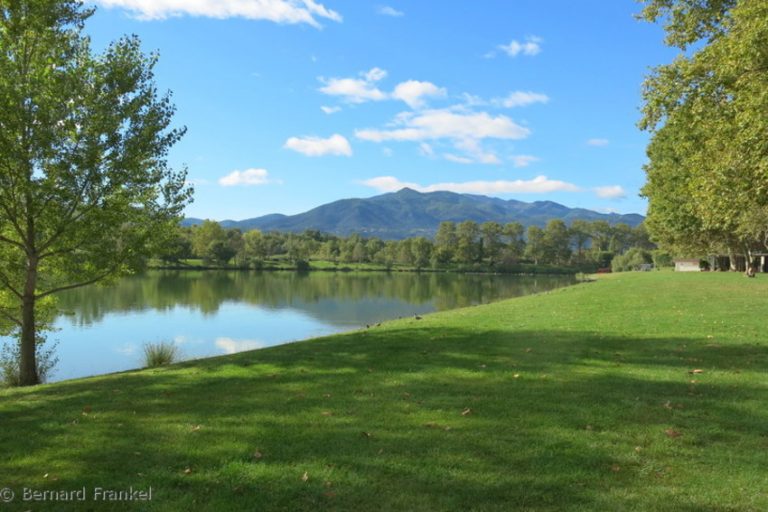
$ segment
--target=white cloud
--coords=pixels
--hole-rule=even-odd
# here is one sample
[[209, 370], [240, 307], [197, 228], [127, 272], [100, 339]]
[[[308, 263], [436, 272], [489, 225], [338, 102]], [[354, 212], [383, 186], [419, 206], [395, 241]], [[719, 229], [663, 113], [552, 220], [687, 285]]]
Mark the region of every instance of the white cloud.
[[324, 94], [334, 96], [339, 96], [351, 103], [363, 103], [369, 101], [381, 101], [387, 99], [388, 95], [376, 87], [375, 83], [386, 77], [387, 72], [379, 68], [375, 67], [370, 70], [361, 74], [361, 78], [334, 78], [326, 79], [321, 77], [318, 79], [326, 85], [318, 89]]
[[447, 160], [455, 163], [464, 164], [471, 164], [476, 162], [473, 159], [465, 156], [461, 156], [450, 153], [447, 153], [442, 156]]
[[501, 164], [501, 161], [496, 154], [487, 151], [483, 149], [480, 143], [477, 139], [464, 139], [455, 141], [454, 145], [456, 148], [465, 152], [465, 156], [457, 157], [454, 155], [445, 155], [446, 159], [456, 162], [461, 163]]
[[594, 191], [598, 197], [603, 198], [615, 199], [620, 198], [626, 198], [626, 193], [622, 186], [615, 185], [613, 186], [606, 186], [598, 187], [594, 188]]
[[465, 92], [461, 95], [464, 100], [464, 104], [468, 107], [485, 106], [489, 103], [479, 96], [470, 94]]
[[404, 16], [404, 12], [397, 10], [390, 6], [380, 6], [377, 10], [378, 14], [394, 17], [400, 17]]
[[603, 147], [608, 145], [609, 144], [609, 140], [604, 138], [592, 138], [587, 141], [587, 145], [598, 147]]
[[501, 105], [507, 108], [520, 107], [538, 103], [546, 104], [549, 100], [548, 96], [544, 94], [527, 91], [515, 91], [510, 93], [507, 97], [496, 101]]
[[226, 354], [232, 354], [245, 351], [258, 349], [266, 347], [263, 342], [256, 340], [237, 340], [226, 337], [222, 337], [215, 340], [215, 346], [222, 350]]
[[326, 106], [321, 106], [320, 109], [326, 114], [330, 115], [338, 112], [341, 111], [341, 107], [336, 106], [332, 107]]
[[387, 75], [387, 71], [377, 67], [375, 67], [368, 71], [363, 74], [363, 75], [367, 81], [371, 82], [375, 82], [384, 79]]
[[519, 140], [528, 137], [530, 130], [515, 123], [509, 118], [503, 115], [494, 117], [485, 112], [479, 113], [460, 113], [454, 112], [449, 109], [438, 109], [421, 112], [417, 114], [408, 112], [398, 115], [393, 123], [402, 127], [386, 130], [369, 129], [356, 131], [356, 135], [359, 139], [375, 142], [381, 142], [389, 140], [404, 141], [416, 141], [445, 138], [456, 140], [476, 140], [488, 138]]
[[290, 137], [283, 147], [312, 157], [329, 155], [348, 156], [352, 156], [352, 150], [348, 140], [343, 135], [335, 134], [326, 139], [318, 137]]
[[521, 168], [526, 167], [532, 163], [540, 160], [539, 158], [531, 155], [514, 155], [510, 158], [515, 168]]
[[402, 100], [412, 108], [421, 108], [424, 104], [424, 98], [429, 96], [442, 97], [446, 96], [446, 90], [437, 86], [430, 82], [425, 82], [413, 80], [408, 80], [397, 85], [391, 95], [392, 98]]
[[270, 179], [267, 170], [263, 169], [249, 169], [242, 171], [236, 170], [218, 180], [219, 184], [226, 187], [244, 185], [248, 186], [263, 185], [273, 183], [279, 183], [278, 181]]
[[143, 20], [157, 20], [186, 15], [223, 19], [235, 17], [256, 20], [265, 20], [278, 23], [291, 24], [305, 23], [315, 27], [321, 27], [316, 18], [323, 18], [338, 22], [342, 21], [341, 15], [312, 0], [96, 0], [96, 3], [108, 8], [122, 8]]
[[522, 43], [516, 40], [512, 40], [508, 45], [500, 45], [497, 47], [511, 57], [515, 57], [520, 54], [528, 56], [533, 56], [539, 54], [541, 51], [541, 45], [542, 39], [534, 36], [526, 38]]
[[[390, 124], [392, 128], [383, 130], [369, 129], [355, 131], [356, 138], [373, 142], [396, 141], [412, 141], [421, 142], [444, 139], [449, 140], [454, 148], [464, 153], [460, 155], [449, 153], [443, 155], [447, 160], [459, 163], [501, 164], [497, 155], [482, 148], [481, 141], [487, 139], [519, 140], [528, 137], [530, 130], [517, 124], [509, 118], [503, 115], [493, 116], [485, 112], [468, 112], [461, 109], [447, 108], [417, 112], [405, 112], [398, 114]], [[431, 146], [428, 151], [423, 144], [420, 148], [421, 153], [431, 157], [433, 153]]]
[[360, 182], [360, 184], [370, 187], [382, 192], [392, 192], [397, 191], [403, 188], [410, 188], [415, 190], [423, 188], [420, 185], [408, 182], [403, 182], [392, 176], [382, 176], [373, 178]]
[[508, 181], [504, 180], [494, 181], [476, 181], [455, 183], [449, 182], [424, 186], [410, 182], [403, 182], [392, 176], [381, 176], [362, 181], [363, 185], [374, 188], [382, 192], [392, 192], [407, 187], [420, 192], [448, 191], [460, 193], [481, 194], [535, 193], [546, 193], [563, 191], [568, 192], [581, 192], [581, 188], [573, 184], [557, 180], [551, 180], [544, 176], [539, 176], [531, 180], [520, 180]]

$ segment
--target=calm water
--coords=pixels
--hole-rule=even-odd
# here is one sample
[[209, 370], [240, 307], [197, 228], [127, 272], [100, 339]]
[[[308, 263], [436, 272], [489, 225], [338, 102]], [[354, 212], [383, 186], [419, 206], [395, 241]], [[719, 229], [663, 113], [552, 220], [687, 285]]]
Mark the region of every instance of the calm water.
[[544, 291], [571, 284], [575, 278], [568, 276], [550, 276], [528, 277], [501, 275], [420, 274], [410, 273], [347, 273], [317, 272], [298, 274], [294, 272], [153, 271], [143, 275], [126, 278], [111, 287], [88, 287], [61, 294], [59, 305], [63, 313], [56, 321], [57, 332], [49, 334], [49, 340], [58, 340], [59, 363], [49, 380], [53, 381], [142, 367], [142, 345], [149, 342], [170, 341], [176, 343], [185, 359], [240, 352], [351, 329], [389, 319], [461, 307]]

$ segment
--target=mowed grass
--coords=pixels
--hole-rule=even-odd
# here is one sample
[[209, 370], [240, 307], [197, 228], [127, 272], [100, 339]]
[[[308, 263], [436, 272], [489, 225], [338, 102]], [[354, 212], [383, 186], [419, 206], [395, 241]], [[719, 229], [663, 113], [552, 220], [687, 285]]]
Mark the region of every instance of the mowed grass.
[[768, 307], [768, 275], [749, 280], [738, 274], [677, 274], [664, 272], [615, 275], [550, 293], [389, 323], [361, 331], [252, 352], [148, 370], [0, 392], [0, 487], [50, 489], [153, 487], [151, 503], [11, 504], [1, 510], [63, 510], [264, 511], [599, 510], [739, 511], [768, 509], [768, 360], [764, 318]]

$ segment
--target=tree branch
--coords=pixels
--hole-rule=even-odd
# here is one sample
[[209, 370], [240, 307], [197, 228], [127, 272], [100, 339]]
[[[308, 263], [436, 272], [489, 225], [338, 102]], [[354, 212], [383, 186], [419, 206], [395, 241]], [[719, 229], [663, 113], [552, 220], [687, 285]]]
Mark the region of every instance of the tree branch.
[[117, 267], [114, 267], [108, 271], [88, 280], [77, 283], [72, 284], [63, 286], [46, 291], [35, 295], [35, 300], [40, 299], [52, 294], [93, 284], [105, 278], [111, 274], [115, 271]]
[[8, 313], [2, 309], [0, 309], [0, 316], [1, 316], [12, 322], [20, 327], [22, 326], [22, 322], [15, 317]]

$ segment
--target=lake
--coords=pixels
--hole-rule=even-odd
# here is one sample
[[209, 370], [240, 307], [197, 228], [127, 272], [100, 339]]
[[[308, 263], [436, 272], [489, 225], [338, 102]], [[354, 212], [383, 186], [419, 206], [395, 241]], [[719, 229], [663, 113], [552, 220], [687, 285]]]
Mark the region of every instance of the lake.
[[125, 278], [111, 286], [92, 286], [67, 292], [59, 296], [60, 316], [54, 321], [57, 331], [49, 334], [49, 341], [58, 341], [57, 354], [60, 362], [48, 380], [55, 381], [142, 367], [142, 347], [147, 342], [172, 341], [178, 345], [182, 358], [189, 359], [240, 352], [353, 329], [391, 319], [485, 303], [507, 298], [546, 291], [575, 283], [574, 276], [523, 276], [476, 274], [357, 272], [309, 272], [177, 271], [151, 271], [144, 274]]

